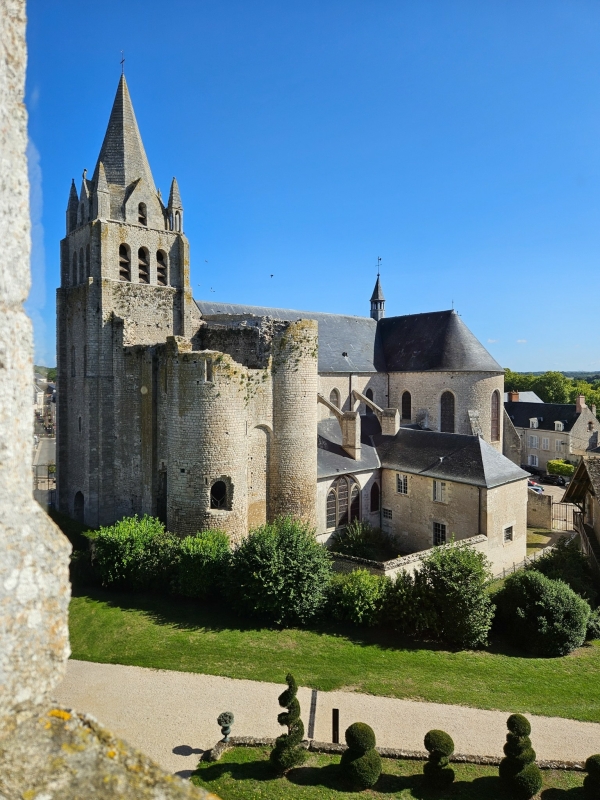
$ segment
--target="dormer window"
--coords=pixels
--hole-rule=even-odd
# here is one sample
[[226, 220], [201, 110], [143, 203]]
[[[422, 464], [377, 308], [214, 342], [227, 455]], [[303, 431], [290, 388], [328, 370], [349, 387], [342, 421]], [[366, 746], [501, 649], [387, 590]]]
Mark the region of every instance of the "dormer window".
[[147, 226], [147, 211], [146, 204], [142, 203], [139, 203], [138, 208], [138, 221], [140, 225]]
[[539, 424], [537, 416], [536, 418], [530, 418], [530, 428], [537, 429], [539, 425]]
[[555, 424], [555, 431], [563, 431], [564, 429], [564, 423], [561, 421], [555, 421], [554, 426]]

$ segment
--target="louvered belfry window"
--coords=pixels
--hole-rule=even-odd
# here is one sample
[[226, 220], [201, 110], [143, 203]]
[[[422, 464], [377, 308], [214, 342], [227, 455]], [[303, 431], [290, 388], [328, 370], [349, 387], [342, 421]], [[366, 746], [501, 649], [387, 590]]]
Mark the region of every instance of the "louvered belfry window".
[[163, 286], [168, 286], [167, 274], [167, 270], [166, 255], [162, 250], [158, 250], [156, 255], [157, 261], [157, 281], [158, 285]]
[[146, 248], [140, 248], [138, 252], [138, 275], [139, 283], [146, 284], [150, 284], [150, 273], [149, 256]]
[[129, 249], [126, 244], [121, 244], [119, 248], [119, 279], [122, 281], [131, 281], [131, 267]]

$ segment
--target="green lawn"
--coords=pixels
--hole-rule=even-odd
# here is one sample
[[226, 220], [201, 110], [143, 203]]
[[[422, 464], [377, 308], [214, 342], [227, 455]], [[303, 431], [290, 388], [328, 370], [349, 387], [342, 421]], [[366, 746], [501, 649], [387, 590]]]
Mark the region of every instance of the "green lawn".
[[380, 695], [455, 704], [514, 712], [532, 713], [600, 722], [600, 642], [590, 643], [569, 656], [557, 659], [537, 659], [518, 656], [495, 642], [488, 651], [448, 651], [439, 646], [402, 640], [391, 632], [330, 626], [312, 630], [276, 629], [255, 626], [220, 609], [174, 599], [92, 590], [72, 599], [70, 613], [72, 657], [83, 660], [194, 672], [281, 683], [287, 671], [291, 671], [299, 684], [321, 690], [346, 689]]
[[[345, 790], [339, 768], [339, 757], [311, 753], [305, 765], [290, 771], [286, 778], [274, 778], [268, 759], [268, 748], [236, 748], [225, 753], [220, 761], [215, 763], [200, 762], [197, 772], [191, 778], [192, 782], [217, 794], [224, 800], [253, 800], [258, 797], [273, 800], [355, 800], [363, 796], [373, 800], [395, 798], [414, 798], [442, 800], [449, 798], [456, 800], [514, 800], [513, 796], [505, 791], [499, 781], [497, 768], [472, 765], [453, 765], [456, 775], [455, 782], [449, 790], [432, 792], [427, 790], [422, 777], [423, 762], [383, 759], [383, 772], [374, 789], [360, 793]], [[583, 800], [583, 774], [574, 772], [542, 771], [544, 783], [541, 793], [542, 800]]]

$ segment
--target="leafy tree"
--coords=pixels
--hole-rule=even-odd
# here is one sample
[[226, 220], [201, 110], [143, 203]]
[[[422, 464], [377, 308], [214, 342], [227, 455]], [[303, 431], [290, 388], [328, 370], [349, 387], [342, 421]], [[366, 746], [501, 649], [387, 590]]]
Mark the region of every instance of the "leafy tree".
[[532, 383], [532, 389], [545, 403], [570, 403], [570, 398], [571, 380], [565, 377], [561, 372], [549, 371], [540, 376], [537, 376]]
[[526, 568], [530, 570], [534, 569], [552, 580], [562, 580], [575, 592], [593, 605], [597, 596], [593, 575], [589, 561], [579, 546], [578, 537], [570, 539], [563, 537], [557, 541], [556, 545]]
[[573, 475], [575, 468], [572, 464], [567, 463], [561, 459], [555, 459], [547, 461], [547, 470], [549, 474], [555, 474], [569, 477]]
[[339, 620], [348, 621], [354, 624], [372, 626], [380, 621], [391, 582], [389, 578], [372, 574], [363, 568], [347, 573], [337, 574], [333, 576], [328, 589], [328, 607], [333, 617]]
[[194, 536], [185, 537], [180, 543], [180, 558], [177, 579], [177, 589], [183, 596], [202, 598], [212, 593], [222, 585], [227, 567], [230, 554], [229, 538], [226, 533], [218, 530], [209, 530], [198, 533]]
[[535, 376], [522, 373], [518, 373], [506, 368], [505, 371], [505, 376], [504, 385], [505, 391], [529, 391], [535, 378]]

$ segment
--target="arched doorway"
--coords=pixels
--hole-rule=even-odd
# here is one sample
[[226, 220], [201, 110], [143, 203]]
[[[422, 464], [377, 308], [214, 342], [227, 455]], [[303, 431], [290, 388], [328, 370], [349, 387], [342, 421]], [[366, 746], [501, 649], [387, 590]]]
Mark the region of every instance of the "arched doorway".
[[80, 490], [75, 494], [74, 501], [74, 518], [78, 521], [82, 523], [84, 522], [84, 496]]

